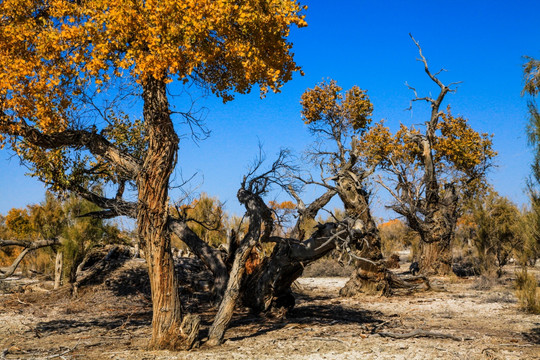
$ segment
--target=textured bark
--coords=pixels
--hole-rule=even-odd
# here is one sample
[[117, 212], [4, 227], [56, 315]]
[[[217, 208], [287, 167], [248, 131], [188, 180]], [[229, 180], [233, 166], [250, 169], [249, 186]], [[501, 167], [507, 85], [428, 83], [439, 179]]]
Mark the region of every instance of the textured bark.
[[59, 251], [58, 250], [56, 254], [55, 267], [55, 273], [54, 290], [59, 289], [62, 284], [63, 263], [63, 252]]
[[[248, 214], [250, 218], [250, 222], [247, 234], [240, 243], [234, 254], [234, 261], [229, 276], [227, 287], [210, 330], [208, 344], [210, 346], [215, 346], [221, 344], [224, 338], [225, 332], [230, 322], [236, 305], [241, 294], [243, 278], [246, 263], [251, 251], [258, 241], [268, 238], [273, 229], [272, 222], [271, 212], [259, 196], [251, 193], [242, 188], [238, 193], [239, 202], [245, 205]], [[264, 223], [263, 234], [260, 233]]]
[[137, 177], [138, 198], [137, 217], [137, 229], [139, 238], [146, 257], [151, 286], [153, 309], [151, 349], [177, 349], [183, 347], [183, 334], [181, 329], [182, 313], [171, 247], [171, 242], [168, 224], [168, 196], [169, 178], [173, 170], [176, 159], [179, 141], [172, 124], [166, 92], [166, 83], [162, 80], [158, 80], [150, 76], [143, 83], [143, 97], [144, 103], [143, 114], [149, 137], [149, 144], [143, 165]]
[[349, 171], [345, 171], [341, 177], [337, 179], [337, 187], [339, 195], [344, 204], [346, 213], [348, 217], [359, 220], [358, 224], [363, 227], [359, 229], [363, 234], [362, 238], [356, 240], [353, 244], [356, 248], [356, 254], [363, 259], [355, 259], [354, 263], [356, 270], [351, 274], [351, 278], [340, 292], [341, 296], [352, 296], [358, 293], [380, 293], [386, 295], [391, 293], [391, 285], [388, 280], [392, 276], [387, 270], [382, 260], [381, 241], [379, 232], [371, 213], [369, 203], [369, 194], [365, 188], [365, 180], [361, 177]]
[[452, 269], [452, 256], [450, 244], [450, 238], [438, 239], [438, 241], [430, 243], [421, 242], [419, 264], [420, 272], [425, 275], [447, 275], [451, 273]]
[[262, 264], [245, 280], [242, 303], [256, 313], [282, 312], [282, 309], [288, 310], [294, 306], [295, 302], [291, 289], [292, 283], [301, 276], [305, 266], [329, 253], [336, 247], [336, 241], [328, 241], [336, 232], [338, 226], [334, 223], [329, 223], [319, 226], [316, 232], [307, 240], [300, 242], [294, 239], [272, 238], [277, 243], [271, 255], [263, 260]]

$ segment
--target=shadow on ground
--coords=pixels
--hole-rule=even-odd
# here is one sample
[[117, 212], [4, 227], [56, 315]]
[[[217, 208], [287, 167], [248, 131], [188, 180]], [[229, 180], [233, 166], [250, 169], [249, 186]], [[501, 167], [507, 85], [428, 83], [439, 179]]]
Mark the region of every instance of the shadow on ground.
[[152, 317], [152, 312], [141, 312], [127, 316], [117, 316], [106, 318], [101, 318], [93, 320], [83, 320], [61, 319], [38, 323], [35, 328], [35, 332], [41, 335], [40, 336], [53, 334], [71, 334], [87, 332], [98, 330], [104, 330], [108, 331], [118, 329], [132, 329], [142, 327], [148, 327], [151, 325]]
[[536, 328], [531, 329], [531, 331], [523, 333], [522, 334], [524, 339], [529, 342], [534, 344], [539, 345], [540, 343], [540, 327], [536, 327]]

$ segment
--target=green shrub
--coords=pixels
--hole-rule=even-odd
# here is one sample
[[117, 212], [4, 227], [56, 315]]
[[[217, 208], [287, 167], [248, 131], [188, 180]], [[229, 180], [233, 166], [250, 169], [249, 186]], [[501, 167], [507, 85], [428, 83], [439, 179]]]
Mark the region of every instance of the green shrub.
[[520, 304], [523, 309], [528, 312], [535, 314], [540, 314], [540, 288], [536, 279], [533, 274], [528, 274], [527, 269], [523, 268], [521, 271], [516, 273], [516, 294]]

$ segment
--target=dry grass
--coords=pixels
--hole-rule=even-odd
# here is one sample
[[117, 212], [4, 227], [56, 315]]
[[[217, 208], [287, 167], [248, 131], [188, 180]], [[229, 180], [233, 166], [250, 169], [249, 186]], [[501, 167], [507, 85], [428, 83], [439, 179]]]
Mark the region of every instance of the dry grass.
[[538, 286], [538, 282], [536, 278], [533, 274], [528, 273], [527, 269], [524, 268], [520, 271], [516, 272], [516, 294], [520, 304], [523, 309], [528, 312], [534, 314], [540, 314], [540, 287]]
[[315, 262], [310, 264], [305, 268], [303, 273], [303, 277], [350, 277], [350, 276], [354, 270], [353, 266], [344, 264], [340, 264], [337, 260], [330, 257], [325, 257]]

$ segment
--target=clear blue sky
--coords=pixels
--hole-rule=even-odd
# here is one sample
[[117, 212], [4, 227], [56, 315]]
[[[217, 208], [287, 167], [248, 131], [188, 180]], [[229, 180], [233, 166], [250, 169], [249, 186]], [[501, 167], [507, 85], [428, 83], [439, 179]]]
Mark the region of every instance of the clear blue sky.
[[[408, 36], [409, 31], [419, 41], [432, 70], [444, 68], [449, 71], [440, 76], [444, 83], [462, 81], [457, 93], [448, 95], [447, 100], [452, 106], [454, 114], [466, 116], [475, 130], [494, 134], [494, 147], [498, 151], [497, 166], [489, 175], [496, 190], [520, 204], [527, 202], [523, 191], [532, 156], [524, 134], [526, 119], [526, 102], [521, 96], [523, 54], [540, 58], [540, 27], [538, 21], [540, 1], [401, 1], [303, 1], [310, 8], [305, 12], [308, 28], [293, 30], [291, 38], [297, 63], [303, 67], [306, 76], [297, 76], [276, 95], [271, 94], [261, 101], [256, 91], [223, 105], [220, 100], [209, 98], [201, 103], [209, 109], [207, 125], [212, 132], [210, 139], [194, 144], [188, 137], [180, 142], [179, 168], [186, 178], [197, 171], [200, 175], [192, 186], [201, 185], [196, 189], [219, 197], [231, 212], [242, 213], [235, 197], [242, 176], [257, 153], [258, 143], [262, 143], [270, 161], [282, 146], [300, 153], [312, 140], [300, 117], [299, 99], [304, 90], [327, 78], [334, 78], [345, 89], [357, 85], [367, 90], [375, 108], [374, 120], [384, 118], [390, 126], [396, 126], [401, 122], [409, 124], [425, 122], [426, 107], [418, 103], [412, 113], [406, 111], [412, 94], [404, 85], [406, 81], [422, 94], [437, 91], [424, 73], [422, 65], [416, 61], [418, 51]], [[7, 149], [0, 152], [0, 213], [5, 214], [9, 209], [41, 201], [44, 197], [44, 188], [38, 181], [24, 176], [25, 170]], [[379, 205], [376, 215], [390, 217]], [[172, 198], [178, 196], [178, 191], [173, 191]], [[307, 199], [314, 194], [307, 192]]]

